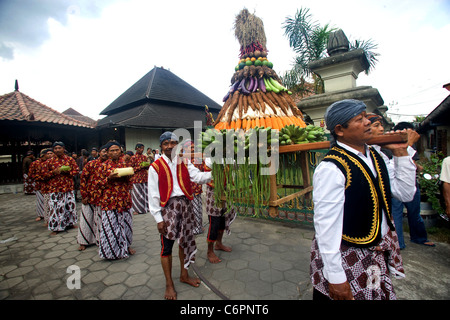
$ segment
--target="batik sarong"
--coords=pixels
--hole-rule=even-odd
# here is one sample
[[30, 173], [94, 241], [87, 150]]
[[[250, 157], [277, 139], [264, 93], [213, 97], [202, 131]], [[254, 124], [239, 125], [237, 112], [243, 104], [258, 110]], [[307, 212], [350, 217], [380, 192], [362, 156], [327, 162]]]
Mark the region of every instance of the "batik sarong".
[[49, 202], [49, 215], [48, 228], [49, 230], [58, 232], [63, 231], [68, 227], [72, 226], [77, 223], [77, 219], [76, 204], [73, 190], [66, 192], [62, 192], [50, 193]]
[[38, 190], [35, 191], [36, 197], [36, 213], [37, 217], [44, 219], [45, 214], [44, 201], [44, 197], [42, 193]]
[[136, 213], [142, 214], [147, 213], [149, 209], [148, 202], [148, 183], [135, 183], [133, 184], [132, 185], [131, 195], [132, 201], [132, 213], [138, 212]]
[[202, 195], [200, 194], [193, 196], [192, 204], [194, 216], [194, 226], [193, 231], [195, 236], [196, 235], [201, 234], [203, 231], [203, 214]]
[[50, 193], [43, 193], [43, 202], [44, 220], [47, 224], [49, 220], [50, 207], [49, 206], [50, 197]]
[[81, 245], [90, 245], [96, 243], [97, 221], [94, 205], [87, 203], [89, 204], [82, 204], [78, 232], [77, 238], [77, 242]]
[[232, 207], [226, 214], [227, 208], [220, 208], [215, 205], [215, 202], [214, 189], [208, 185], [207, 184], [206, 193], [206, 213], [210, 216], [220, 217], [224, 216], [225, 220], [225, 231], [228, 236], [231, 233], [230, 226], [232, 224], [236, 217], [236, 211], [234, 207]]
[[35, 183], [33, 179], [27, 174], [23, 174], [24, 189], [24, 193], [30, 195], [35, 194]]
[[102, 210], [101, 224], [99, 240], [99, 258], [113, 260], [127, 258], [132, 241], [132, 215], [129, 210], [127, 210], [120, 212], [117, 210]]
[[100, 242], [100, 235], [102, 224], [102, 211], [101, 206], [97, 205], [92, 206], [94, 207], [95, 224], [96, 228], [95, 232], [96, 238], [96, 245], [99, 246]]
[[[389, 231], [383, 238], [378, 246], [367, 248], [358, 248], [341, 245], [342, 264], [346, 274], [347, 280], [351, 287], [353, 296], [357, 300], [395, 300], [396, 298], [390, 274], [396, 278], [405, 278], [396, 232]], [[329, 285], [322, 272], [323, 262], [318, 249], [317, 240], [314, 238], [312, 243], [310, 273], [312, 283], [315, 289], [329, 297]]]
[[167, 228], [167, 233], [165, 237], [170, 240], [177, 240], [179, 246], [184, 250], [184, 268], [188, 269], [190, 264], [195, 262], [195, 254], [197, 250], [194, 233], [193, 235], [194, 219], [191, 201], [184, 196], [174, 197], [169, 199], [165, 207], [162, 208], [162, 216]]

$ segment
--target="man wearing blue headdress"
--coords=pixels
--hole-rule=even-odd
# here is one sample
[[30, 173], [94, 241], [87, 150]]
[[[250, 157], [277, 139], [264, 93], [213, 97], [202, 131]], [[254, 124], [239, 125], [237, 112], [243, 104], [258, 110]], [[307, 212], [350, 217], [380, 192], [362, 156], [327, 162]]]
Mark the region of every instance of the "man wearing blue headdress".
[[193, 194], [192, 183], [204, 184], [211, 181], [211, 172], [202, 172], [197, 168], [186, 158], [182, 160], [177, 154], [178, 137], [173, 132], [165, 132], [160, 137], [160, 145], [162, 152], [162, 156], [152, 163], [148, 172], [148, 187], [149, 209], [157, 224], [158, 231], [161, 235], [161, 262], [166, 281], [165, 299], [174, 301], [177, 297], [171, 274], [172, 264], [172, 248], [176, 239], [179, 246], [179, 254], [181, 270], [180, 281], [196, 287], [200, 285], [200, 279], [189, 276], [188, 272], [189, 264], [195, 261], [196, 246], [194, 232], [194, 215], [192, 207]]
[[311, 249], [311, 280], [314, 288], [313, 299], [353, 300], [396, 299], [390, 275], [400, 278], [405, 277], [397, 237], [392, 220], [392, 197], [409, 202], [415, 194], [415, 166], [407, 151], [407, 143], [386, 145], [394, 154], [393, 164], [388, 166], [378, 152], [366, 144], [372, 138], [371, 123], [366, 117], [366, 106], [362, 101], [347, 99], [331, 104], [325, 114], [325, 121], [333, 139], [330, 150], [315, 171], [313, 179], [314, 224], [315, 234]]

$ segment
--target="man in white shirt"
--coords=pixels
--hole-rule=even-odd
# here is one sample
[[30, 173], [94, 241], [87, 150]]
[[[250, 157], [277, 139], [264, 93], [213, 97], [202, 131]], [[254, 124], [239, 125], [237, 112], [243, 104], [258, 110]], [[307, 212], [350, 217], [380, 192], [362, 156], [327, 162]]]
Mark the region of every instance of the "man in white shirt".
[[156, 149], [154, 155], [154, 159], [156, 160], [160, 158], [161, 156], [161, 154], [160, 154], [158, 149]]
[[188, 276], [188, 266], [195, 260], [196, 246], [194, 232], [194, 219], [191, 201], [193, 197], [191, 182], [202, 184], [211, 181], [211, 172], [202, 172], [187, 159], [182, 159], [175, 153], [178, 142], [176, 135], [170, 132], [164, 132], [160, 138], [160, 145], [162, 152], [162, 156], [151, 164], [148, 173], [148, 189], [149, 209], [156, 221], [158, 230], [161, 235], [161, 262], [166, 281], [165, 299], [175, 300], [177, 296], [171, 275], [172, 263], [172, 248], [176, 239], [179, 245], [179, 254], [181, 269], [180, 281], [198, 287], [200, 283], [200, 279]]
[[394, 153], [393, 164], [387, 165], [378, 152], [366, 145], [372, 136], [370, 122], [366, 117], [366, 105], [361, 101], [346, 99], [332, 104], [325, 113], [325, 119], [327, 126], [335, 140], [329, 153], [316, 169], [313, 178], [314, 223], [315, 237], [312, 244], [311, 261], [311, 278], [314, 289], [313, 299], [328, 297], [335, 300], [370, 299], [396, 299], [388, 272], [400, 277], [404, 277], [398, 241], [393, 227], [391, 213], [391, 196], [403, 201], [411, 201], [415, 191], [415, 166], [407, 151], [406, 144], [394, 144], [387, 146]]
[[450, 217], [450, 155], [443, 160], [442, 165], [440, 177], [440, 179], [442, 183], [442, 194], [444, 199], [446, 214], [449, 219]]

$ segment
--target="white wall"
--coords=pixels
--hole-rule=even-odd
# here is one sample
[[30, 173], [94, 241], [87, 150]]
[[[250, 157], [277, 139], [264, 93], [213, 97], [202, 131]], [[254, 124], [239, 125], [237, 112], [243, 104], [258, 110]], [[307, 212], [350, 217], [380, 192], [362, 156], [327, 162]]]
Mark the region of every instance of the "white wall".
[[129, 150], [135, 152], [135, 145], [139, 142], [144, 144], [144, 151], [145, 153], [148, 147], [154, 149], [160, 149], [159, 142], [159, 136], [163, 133], [161, 129], [143, 129], [125, 128], [125, 146], [127, 151]]

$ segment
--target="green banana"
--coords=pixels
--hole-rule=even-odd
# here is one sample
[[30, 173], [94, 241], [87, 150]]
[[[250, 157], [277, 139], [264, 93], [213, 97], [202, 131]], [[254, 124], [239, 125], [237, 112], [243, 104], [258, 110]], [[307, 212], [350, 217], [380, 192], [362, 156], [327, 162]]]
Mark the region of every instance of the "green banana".
[[283, 86], [276, 80], [274, 78], [270, 77], [269, 80], [273, 87], [274, 87], [281, 91], [287, 91], [287, 89]]
[[269, 79], [265, 78], [262, 79], [264, 80], [266, 87], [266, 91], [268, 86], [271, 90], [269, 91], [272, 91], [276, 93], [278, 93], [281, 91], [277, 88], [273, 86], [270, 80], [270, 77]]

